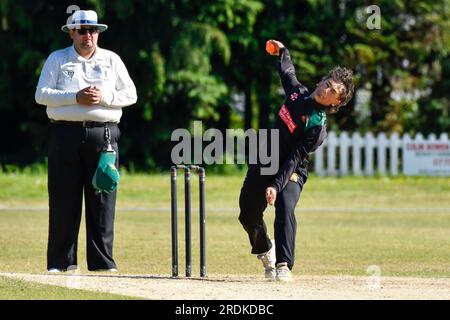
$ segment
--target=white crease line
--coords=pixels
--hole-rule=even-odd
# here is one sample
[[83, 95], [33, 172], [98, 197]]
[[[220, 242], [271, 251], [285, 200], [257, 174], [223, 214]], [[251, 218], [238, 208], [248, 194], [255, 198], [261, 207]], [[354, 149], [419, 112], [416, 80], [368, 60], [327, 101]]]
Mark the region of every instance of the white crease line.
[[[450, 208], [385, 208], [387, 207], [379, 208], [305, 208], [297, 207], [297, 212], [369, 212], [394, 212], [417, 213], [450, 213]], [[136, 207], [117, 207], [115, 212], [170, 212], [170, 208], [158, 208]], [[15, 208], [0, 207], [0, 212], [9, 211], [28, 211], [37, 212], [48, 211], [48, 207], [13, 207]], [[239, 208], [206, 208], [206, 212], [239, 212]], [[178, 207], [178, 212], [184, 212], [184, 207]], [[199, 211], [196, 207], [190, 209], [192, 212]]]

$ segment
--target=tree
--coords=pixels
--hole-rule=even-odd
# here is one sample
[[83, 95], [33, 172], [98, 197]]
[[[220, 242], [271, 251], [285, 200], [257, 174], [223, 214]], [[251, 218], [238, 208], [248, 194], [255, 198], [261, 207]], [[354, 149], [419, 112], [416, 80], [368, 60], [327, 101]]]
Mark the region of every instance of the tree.
[[[223, 130], [233, 126], [268, 128], [275, 117], [282, 101], [276, 59], [265, 52], [264, 46], [267, 39], [279, 39], [289, 48], [301, 82], [311, 89], [336, 64], [354, 69], [357, 88], [366, 87], [371, 90], [370, 117], [365, 124], [358, 121], [354, 100], [335, 116], [329, 117], [329, 128], [333, 130], [441, 133], [450, 131], [449, 111], [449, 8], [446, 0], [378, 1], [380, 12], [380, 29], [369, 29], [367, 23], [373, 12], [365, 12], [372, 3], [341, 0], [264, 1], [250, 0], [191, 1], [185, 0], [129, 0], [83, 0], [77, 2], [81, 9], [96, 9], [100, 19], [111, 27], [100, 38], [100, 46], [117, 52], [123, 59], [138, 90], [138, 105], [125, 109], [120, 125], [124, 133], [121, 143], [121, 163], [127, 166], [146, 170], [166, 168], [170, 165], [171, 133], [176, 128], [189, 128], [192, 120], [203, 120], [205, 128], [215, 127]], [[70, 45], [70, 39], [59, 29], [70, 15], [66, 8], [72, 3], [55, 1], [0, 0], [0, 38], [2, 45], [0, 67], [0, 109], [5, 120], [0, 130], [2, 135], [0, 163], [24, 165], [45, 161], [47, 120], [43, 107], [34, 103], [34, 92], [42, 66], [50, 52]], [[235, 96], [243, 97], [245, 109], [243, 119], [235, 108]]]

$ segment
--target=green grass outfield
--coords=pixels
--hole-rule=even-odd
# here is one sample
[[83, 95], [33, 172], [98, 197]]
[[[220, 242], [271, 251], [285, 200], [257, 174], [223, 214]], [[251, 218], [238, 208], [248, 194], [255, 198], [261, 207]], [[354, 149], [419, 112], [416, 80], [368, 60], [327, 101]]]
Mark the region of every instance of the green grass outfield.
[[58, 286], [46, 285], [4, 277], [0, 277], [0, 300], [50, 300], [54, 299], [63, 300], [131, 300], [140, 299], [138, 298], [125, 296], [84, 290], [64, 288]]
[[[370, 265], [380, 266], [382, 276], [450, 277], [449, 242], [450, 210], [450, 180], [446, 178], [366, 178], [362, 177], [334, 178], [322, 178], [311, 176], [304, 189], [296, 211], [298, 226], [295, 274], [316, 275], [367, 275], [366, 270]], [[137, 175], [123, 174], [118, 197], [114, 254], [120, 273], [171, 275], [170, 214], [170, 178], [168, 174], [154, 175]], [[0, 272], [44, 273], [46, 266], [46, 249], [48, 221], [46, 175], [0, 174]], [[206, 184], [207, 220], [207, 270], [209, 274], [224, 274], [245, 275], [258, 274], [261, 270], [259, 263], [251, 254], [247, 236], [238, 221], [238, 197], [243, 176], [207, 176]], [[198, 251], [197, 182], [193, 177], [193, 274], [199, 274]], [[179, 189], [179, 222], [180, 274], [184, 269], [184, 259], [183, 180], [180, 174]], [[82, 273], [87, 273], [85, 259], [85, 230], [82, 222], [79, 243], [79, 263]], [[270, 208], [265, 212], [269, 231], [273, 235], [274, 208]]]

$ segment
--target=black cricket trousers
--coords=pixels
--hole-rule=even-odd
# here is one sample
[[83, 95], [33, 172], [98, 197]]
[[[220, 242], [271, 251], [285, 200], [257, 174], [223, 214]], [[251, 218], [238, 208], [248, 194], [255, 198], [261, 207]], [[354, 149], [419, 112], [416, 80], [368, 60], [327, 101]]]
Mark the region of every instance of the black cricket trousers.
[[[259, 174], [260, 166], [254, 165], [249, 167], [246, 177], [241, 190], [239, 202], [240, 208], [240, 213], [239, 220], [248, 234], [250, 242], [252, 248], [251, 253], [256, 254], [264, 253], [270, 250], [272, 246], [263, 217], [263, 213], [268, 205], [265, 196], [265, 189], [270, 186], [273, 176], [264, 176]], [[295, 260], [295, 241], [297, 228], [297, 224], [295, 214], [295, 207], [299, 200], [302, 189], [307, 178], [307, 174], [305, 169], [304, 174], [300, 175], [297, 182], [289, 181], [285, 188], [277, 194], [275, 205], [275, 215], [274, 228], [276, 259], [276, 263], [286, 262], [291, 270]]]
[[[87, 262], [88, 270], [95, 270], [117, 268], [112, 256], [113, 250], [114, 226], [116, 192], [96, 194], [95, 190], [92, 185], [92, 178], [97, 167], [101, 149], [105, 143], [104, 135], [105, 131], [105, 126], [85, 127], [82, 123], [78, 125], [71, 124], [49, 123], [48, 173], [49, 215], [49, 227], [47, 257], [47, 268], [67, 269], [69, 265], [77, 265], [77, 244], [82, 212], [83, 192], [84, 190], [86, 234], [87, 242]], [[119, 164], [118, 153], [118, 142], [120, 135], [120, 130], [116, 124], [108, 124], [111, 134], [111, 144], [117, 155], [116, 164], [117, 169]]]

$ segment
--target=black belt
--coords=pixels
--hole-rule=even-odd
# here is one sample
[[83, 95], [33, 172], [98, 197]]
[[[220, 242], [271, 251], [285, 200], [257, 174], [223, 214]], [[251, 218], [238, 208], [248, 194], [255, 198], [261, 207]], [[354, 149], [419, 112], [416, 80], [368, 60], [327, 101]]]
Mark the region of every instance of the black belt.
[[106, 122], [86, 121], [72, 121], [60, 120], [56, 120], [50, 119], [50, 123], [57, 124], [68, 125], [73, 126], [88, 127], [92, 128], [93, 127], [104, 127], [110, 125], [116, 125], [119, 123], [113, 122]]

